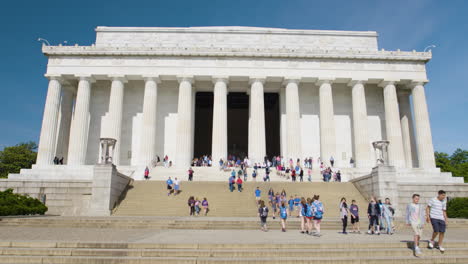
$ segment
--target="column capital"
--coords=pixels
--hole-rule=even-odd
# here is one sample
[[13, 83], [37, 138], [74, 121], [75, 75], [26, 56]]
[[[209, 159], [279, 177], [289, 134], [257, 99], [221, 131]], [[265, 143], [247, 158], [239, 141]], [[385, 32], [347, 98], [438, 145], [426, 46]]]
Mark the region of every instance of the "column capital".
[[298, 85], [301, 81], [301, 77], [295, 77], [291, 76], [289, 77], [285, 77], [282, 83], [282, 84], [286, 86], [287, 85], [290, 83], [294, 83]]
[[412, 80], [408, 85], [408, 87], [412, 89], [413, 88], [416, 86], [423, 86], [429, 82], [428, 80]]
[[396, 83], [400, 80], [396, 80], [390, 79], [388, 80], [383, 80], [377, 85], [380, 87], [384, 88], [385, 86], [392, 85], [396, 85]]
[[316, 85], [321, 86], [323, 84], [332, 84], [335, 80], [335, 78], [327, 77], [323, 77], [325, 78], [320, 78], [316, 81]]
[[79, 81], [87, 81], [91, 83], [93, 83], [97, 80], [91, 75], [73, 75], [77, 78], [78, 78]]
[[192, 75], [181, 75], [177, 76], [177, 79], [179, 83], [183, 82], [185, 81], [191, 83], [189, 84], [193, 84], [194, 80], [194, 76]]
[[215, 84], [218, 82], [222, 82], [228, 84], [229, 82], [229, 77], [227, 76], [212, 76], [212, 83]]
[[108, 75], [108, 77], [109, 77], [111, 81], [121, 81], [123, 83], [127, 83], [128, 81], [125, 75]]
[[363, 85], [369, 80], [367, 79], [351, 79], [353, 80], [349, 81], [347, 85], [351, 87], [357, 85], [357, 84], [361, 84]]
[[256, 76], [254, 77], [249, 77], [249, 85], [251, 85], [255, 82], [262, 82], [260, 83], [264, 84], [266, 80], [266, 77], [264, 76]]
[[159, 75], [143, 75], [142, 77], [145, 82], [149, 81], [153, 81], [157, 83], [160, 83], [161, 81]]
[[60, 82], [61, 84], [64, 80], [64, 79], [62, 75], [58, 74], [47, 74], [43, 75], [50, 81], [51, 80], [55, 80]]

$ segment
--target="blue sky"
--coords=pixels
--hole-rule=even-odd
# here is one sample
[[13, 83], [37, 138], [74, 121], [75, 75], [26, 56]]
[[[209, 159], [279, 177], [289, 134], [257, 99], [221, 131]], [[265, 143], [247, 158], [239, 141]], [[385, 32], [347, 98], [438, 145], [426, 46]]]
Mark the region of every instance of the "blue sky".
[[438, 46], [433, 51], [433, 59], [426, 65], [430, 82], [426, 87], [435, 150], [452, 153], [456, 148], [468, 149], [468, 141], [465, 134], [468, 129], [468, 87], [466, 77], [468, 73], [468, 23], [465, 18], [468, 10], [468, 1], [458, 0], [443, 1], [433, 0], [359, 0], [325, 1], [309, 0], [293, 1], [259, 0], [253, 1], [237, 0], [197, 1], [123, 0], [103, 1], [99, 0], [61, 1], [16, 0], [12, 1], [3, 1], [0, 10], [0, 22], [2, 29], [0, 40], [0, 49], [3, 53], [0, 60], [1, 99], [0, 108], [0, 148], [29, 140], [38, 141], [48, 81], [43, 77], [47, 61], [41, 52], [41, 45], [37, 41], [38, 36], [47, 39], [53, 46], [67, 40], [69, 44], [89, 45], [95, 42], [95, 26], [147, 26], [170, 27], [201, 26], [250, 26], [301, 29], [348, 30], [371, 30], [379, 32], [379, 47], [388, 50], [422, 50], [427, 46], [433, 44]]

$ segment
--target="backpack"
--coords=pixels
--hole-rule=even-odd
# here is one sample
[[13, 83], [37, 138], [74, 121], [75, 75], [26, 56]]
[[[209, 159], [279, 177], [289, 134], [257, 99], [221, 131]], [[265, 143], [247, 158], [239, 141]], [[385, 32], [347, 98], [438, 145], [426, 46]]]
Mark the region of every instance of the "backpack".
[[313, 210], [312, 205], [307, 204], [307, 206], [306, 204], [307, 208], [305, 216], [310, 217], [314, 216], [313, 215]]
[[268, 209], [269, 208], [266, 207], [262, 208], [261, 218], [262, 217], [267, 217], [268, 215]]
[[280, 207], [280, 214], [281, 218], [286, 218], [287, 216], [287, 211], [286, 207]]
[[323, 215], [323, 208], [321, 203], [317, 203], [319, 204], [315, 204], [316, 209], [315, 212], [315, 218], [318, 219], [322, 219]]

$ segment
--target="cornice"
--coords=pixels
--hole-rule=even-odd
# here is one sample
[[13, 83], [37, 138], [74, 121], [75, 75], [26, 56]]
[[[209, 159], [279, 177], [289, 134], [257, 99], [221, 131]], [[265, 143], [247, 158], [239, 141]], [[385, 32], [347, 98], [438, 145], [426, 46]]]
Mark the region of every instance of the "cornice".
[[354, 50], [316, 49], [294, 49], [280, 48], [274, 49], [240, 48], [202, 47], [98, 47], [94, 46], [42, 46], [42, 52], [48, 56], [173, 56], [196, 57], [240, 57], [263, 58], [280, 58], [309, 59], [313, 58], [317, 59], [345, 59], [368, 60], [384, 60], [407, 61], [417, 61], [428, 62], [432, 57], [432, 52], [427, 52], [387, 51], [383, 50], [375, 51]]

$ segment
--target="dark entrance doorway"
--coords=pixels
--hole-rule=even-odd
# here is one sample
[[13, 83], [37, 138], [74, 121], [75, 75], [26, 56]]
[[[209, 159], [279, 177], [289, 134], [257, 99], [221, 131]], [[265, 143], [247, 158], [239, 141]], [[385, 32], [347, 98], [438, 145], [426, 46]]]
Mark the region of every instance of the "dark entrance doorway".
[[194, 151], [193, 156], [199, 158], [204, 155], [211, 155], [212, 147], [212, 134], [213, 108], [213, 104], [214, 96], [212, 92], [197, 92], [195, 98], [195, 118], [194, 137]]
[[266, 154], [270, 159], [274, 156], [280, 155], [280, 102], [278, 93], [264, 93], [265, 118], [265, 123], [266, 145]]
[[[248, 155], [248, 133], [249, 111], [249, 97], [246, 93], [234, 92], [230, 92], [227, 97], [228, 153], [239, 157], [243, 157]], [[212, 92], [197, 92], [195, 100], [195, 122], [194, 157], [200, 157], [204, 155], [211, 155], [212, 147], [213, 113], [213, 106], [214, 96]], [[264, 97], [265, 115], [266, 153], [269, 158], [280, 154], [280, 116], [279, 93], [265, 93]]]
[[228, 154], [234, 155], [238, 157], [242, 157], [247, 156], [248, 152], [248, 131], [249, 109], [249, 96], [245, 93], [240, 93], [230, 92], [227, 97], [228, 111], [227, 109], [228, 117]]

